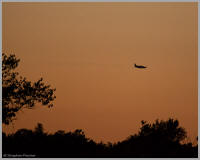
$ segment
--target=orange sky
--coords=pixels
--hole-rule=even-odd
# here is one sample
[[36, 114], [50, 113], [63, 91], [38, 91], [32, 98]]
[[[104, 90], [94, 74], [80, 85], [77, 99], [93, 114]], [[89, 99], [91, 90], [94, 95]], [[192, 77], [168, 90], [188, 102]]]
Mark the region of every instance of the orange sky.
[[[138, 133], [141, 119], [151, 122], [158, 118], [165, 120], [170, 117], [177, 118], [182, 126], [187, 130], [191, 140], [197, 135], [198, 125], [198, 83], [197, 79], [198, 67], [198, 48], [197, 34], [198, 28], [197, 3], [100, 3], [3, 3], [3, 53], [14, 53], [21, 59], [18, 71], [24, 76], [33, 81], [43, 77], [45, 81], [57, 89], [56, 93], [55, 108], [37, 107], [33, 110], [25, 110], [17, 116], [17, 120], [11, 126], [2, 128], [11, 132], [21, 128], [34, 128], [38, 122], [43, 123], [46, 131], [53, 132], [59, 129], [68, 131], [79, 128], [84, 130], [87, 136], [97, 141], [112, 142], [124, 139], [131, 134]], [[147, 70], [138, 70], [132, 67], [134, 63], [148, 66]]]

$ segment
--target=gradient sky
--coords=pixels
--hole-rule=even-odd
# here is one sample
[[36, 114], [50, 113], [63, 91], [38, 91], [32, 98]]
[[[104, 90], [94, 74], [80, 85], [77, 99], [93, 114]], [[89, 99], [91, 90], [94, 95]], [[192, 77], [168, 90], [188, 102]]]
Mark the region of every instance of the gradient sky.
[[[152, 121], [159, 119], [177, 118], [182, 126], [186, 129], [191, 140], [198, 135], [198, 78], [198, 43], [197, 38], [198, 24], [198, 3], [119, 3], [18, 3], [3, 3], [3, 52], [16, 54], [21, 60], [18, 69], [20, 74], [35, 82], [42, 76], [45, 81], [57, 89], [56, 94], [57, 98], [54, 102], [55, 107], [51, 109], [38, 105], [32, 110], [26, 109], [19, 113], [14, 124], [7, 127], [3, 126], [4, 130], [11, 132], [23, 127], [33, 129], [39, 121], [44, 124], [45, 131], [52, 132], [60, 129], [68, 131], [76, 129], [83, 129], [88, 137], [98, 140], [115, 142], [124, 139], [130, 135], [139, 132], [140, 120]], [[134, 63], [148, 66], [147, 70], [139, 70], [132, 67]]]

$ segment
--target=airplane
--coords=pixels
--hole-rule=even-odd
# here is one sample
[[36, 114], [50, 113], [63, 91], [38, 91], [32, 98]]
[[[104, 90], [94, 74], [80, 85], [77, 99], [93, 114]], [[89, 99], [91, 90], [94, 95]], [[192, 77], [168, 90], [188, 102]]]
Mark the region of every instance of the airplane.
[[137, 68], [143, 69], [148, 68], [146, 66], [138, 65], [134, 64], [134, 67]]

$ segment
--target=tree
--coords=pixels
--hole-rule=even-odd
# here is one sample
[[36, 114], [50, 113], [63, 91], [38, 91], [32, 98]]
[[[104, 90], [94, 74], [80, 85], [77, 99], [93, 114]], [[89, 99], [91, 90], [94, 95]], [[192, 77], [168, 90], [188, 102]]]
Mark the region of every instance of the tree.
[[35, 82], [28, 81], [25, 77], [19, 76], [19, 73], [14, 71], [17, 67], [19, 63], [20, 59], [17, 59], [15, 55], [13, 54], [12, 54], [8, 56], [7, 55], [3, 53], [2, 56], [2, 109], [2, 122], [7, 125], [11, 122], [16, 118], [16, 113], [17, 113], [24, 108], [28, 108], [30, 109], [34, 107], [36, 103], [40, 103], [43, 105], [48, 105], [46, 106], [51, 107], [53, 106], [52, 101], [57, 97], [53, 94], [55, 93], [55, 89], [50, 88], [50, 85], [45, 85], [42, 78]]
[[187, 137], [185, 129], [179, 126], [179, 124], [178, 120], [175, 120], [171, 118], [170, 118], [166, 121], [160, 120], [162, 121], [157, 120], [152, 124], [148, 123], [145, 121], [141, 121], [142, 127], [140, 129], [139, 136], [146, 136], [155, 135], [156, 138], [165, 138], [170, 141], [173, 142], [177, 142], [179, 143]]
[[35, 133], [40, 135], [44, 134], [44, 131], [43, 124], [40, 123], [39, 122], [35, 128]]
[[[4, 157], [10, 158], [9, 155], [24, 155], [22, 154], [31, 155], [35, 155], [35, 158], [92, 158], [198, 158], [198, 144], [193, 147], [191, 142], [187, 143], [180, 143], [177, 141], [182, 139], [187, 135], [183, 128], [179, 126], [177, 120], [170, 119], [166, 121], [157, 121], [152, 124], [142, 121], [142, 126], [139, 132], [120, 142], [114, 143], [110, 143], [96, 142], [85, 135], [83, 130], [77, 129], [71, 132], [67, 132], [63, 130], [59, 130], [55, 132], [50, 134], [45, 131], [43, 125], [40, 123], [38, 123], [34, 130], [24, 129], [20, 129], [14, 133], [6, 135], [5, 133], [2, 133], [2, 151]], [[172, 138], [175, 137], [174, 133], [180, 134], [182, 138]], [[175, 132], [171, 132], [171, 130], [176, 130]], [[182, 131], [178, 131], [180, 127]]]
[[185, 129], [180, 126], [178, 120], [175, 120], [171, 118], [169, 118], [169, 119], [165, 121], [161, 120], [161, 121], [157, 120], [153, 123], [148, 123], [145, 121], [141, 121], [141, 127], [138, 133], [130, 136], [125, 140], [119, 143], [113, 147], [113, 149], [117, 154], [126, 155], [132, 156], [145, 158], [160, 157], [169, 157], [190, 156], [190, 153], [185, 152], [182, 145], [182, 142], [187, 136]]

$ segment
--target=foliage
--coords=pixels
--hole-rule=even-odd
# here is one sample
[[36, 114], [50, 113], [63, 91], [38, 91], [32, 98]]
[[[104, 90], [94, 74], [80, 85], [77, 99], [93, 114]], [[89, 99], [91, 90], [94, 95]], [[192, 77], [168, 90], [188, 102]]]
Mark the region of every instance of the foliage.
[[166, 121], [161, 120], [161, 121], [157, 120], [152, 124], [148, 123], [145, 121], [141, 121], [141, 125], [140, 131], [136, 134], [130, 136], [125, 140], [115, 145], [116, 153], [120, 150], [124, 152], [121, 152], [122, 155], [132, 155], [133, 153], [139, 157], [146, 157], [148, 154], [148, 157], [155, 157], [155, 155], [159, 157], [161, 153], [162, 154], [163, 154], [170, 157], [174, 157], [179, 154], [184, 156], [188, 152], [182, 153], [181, 149], [180, 149], [182, 145], [181, 143], [187, 136], [185, 129], [179, 126], [179, 124], [178, 120], [175, 120], [170, 118]]
[[157, 139], [158, 138], [167, 138], [168, 141], [176, 142], [180, 142], [184, 139], [186, 138], [186, 132], [184, 128], [180, 127], [179, 128], [179, 124], [178, 120], [174, 120], [170, 118], [166, 121], [160, 120], [162, 121], [156, 120], [155, 123], [151, 124], [144, 121], [141, 121], [142, 127], [140, 129], [139, 135], [137, 136], [148, 136], [155, 135]]
[[52, 101], [56, 98], [54, 94], [55, 90], [50, 88], [50, 85], [45, 85], [42, 78], [35, 82], [28, 81], [25, 77], [19, 76], [19, 73], [14, 71], [18, 66], [20, 60], [16, 58], [17, 57], [13, 54], [12, 54], [8, 56], [7, 55], [3, 53], [2, 56], [2, 109], [2, 122], [7, 125], [15, 119], [16, 115], [16, 113], [24, 108], [29, 108], [29, 109], [34, 107], [36, 103], [40, 103], [43, 105], [48, 105], [48, 107], [52, 107], [53, 106]]
[[192, 146], [192, 143], [184, 143], [186, 144], [179, 143], [186, 137], [186, 133], [183, 128], [179, 126], [178, 120], [170, 119], [166, 121], [157, 121], [152, 124], [142, 121], [142, 125], [139, 132], [129, 137], [123, 141], [115, 143], [110, 143], [105, 144], [102, 142], [98, 143], [89, 138], [87, 138], [82, 130], [78, 129], [72, 132], [66, 132], [62, 130], [57, 131], [53, 135], [45, 132], [42, 124], [38, 124], [34, 130], [22, 129], [13, 134], [7, 135], [3, 132], [3, 154], [10, 154], [14, 155], [16, 154], [20, 155], [25, 154], [29, 154], [36, 155], [36, 157], [55, 158], [64, 158], [68, 157], [77, 158], [83, 157], [87, 158], [92, 157], [100, 158], [101, 157], [113, 158], [122, 157], [135, 158], [139, 157], [146, 158], [154, 158], [158, 157], [163, 158], [181, 158], [185, 157], [189, 158], [193, 158], [198, 156], [198, 146]]

